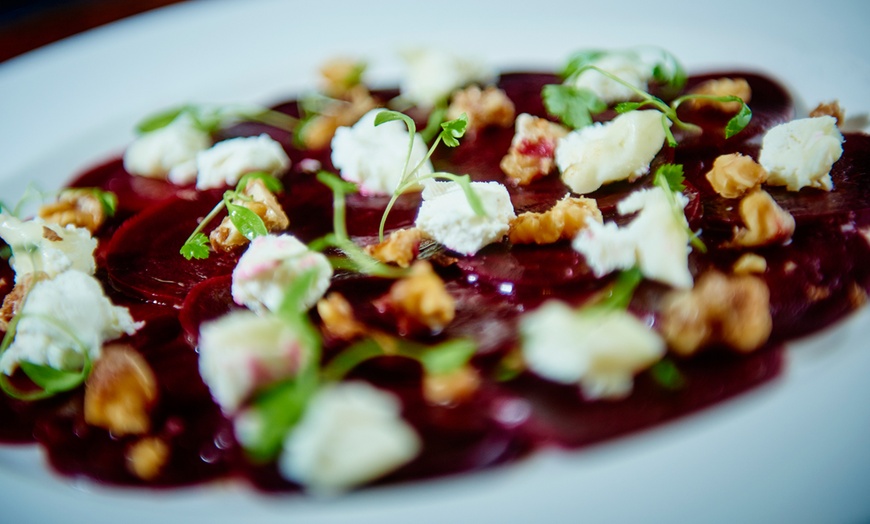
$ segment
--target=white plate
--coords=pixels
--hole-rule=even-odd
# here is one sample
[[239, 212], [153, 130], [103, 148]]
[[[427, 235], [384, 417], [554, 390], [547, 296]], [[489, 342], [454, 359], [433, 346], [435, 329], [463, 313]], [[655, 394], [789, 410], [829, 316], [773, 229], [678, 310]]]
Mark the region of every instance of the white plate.
[[[294, 3], [275, 0], [211, 1], [172, 6], [81, 35], [0, 65], [0, 199], [14, 202], [30, 179], [54, 188], [83, 168], [121, 150], [138, 118], [156, 109], [182, 102], [254, 101], [268, 103], [313, 85], [317, 64], [339, 53], [371, 58], [376, 80], [397, 80], [396, 50], [405, 45], [430, 44], [485, 57], [501, 67], [555, 66], [570, 52], [579, 48], [658, 44], [676, 53], [692, 71], [736, 65], [766, 71], [784, 81], [808, 106], [837, 97], [851, 116], [867, 116], [870, 67], [866, 53], [870, 2], [793, 0], [787, 3], [742, 0], [704, 4], [694, 1], [561, 2], [540, 0], [527, 3], [447, 1], [421, 3], [400, 1], [374, 3], [343, 1]], [[364, 492], [331, 501], [265, 497], [233, 485], [156, 492], [107, 488], [53, 477], [34, 448], [0, 448], [0, 519], [6, 522], [179, 523], [198, 518], [212, 522], [439, 522], [617, 521], [758, 522], [854, 522], [870, 520], [870, 352], [867, 347], [870, 315], [866, 309], [822, 335], [793, 344], [784, 376], [757, 391], [678, 422], [576, 453], [550, 453], [487, 473]]]

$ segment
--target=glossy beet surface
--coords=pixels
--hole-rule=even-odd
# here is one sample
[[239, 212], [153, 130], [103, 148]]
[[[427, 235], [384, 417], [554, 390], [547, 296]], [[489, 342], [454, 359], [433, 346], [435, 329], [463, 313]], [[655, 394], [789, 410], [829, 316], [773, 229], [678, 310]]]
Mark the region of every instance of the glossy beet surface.
[[[551, 384], [527, 372], [507, 381], [495, 380], [500, 360], [518, 346], [517, 318], [552, 297], [578, 305], [610, 281], [594, 278], [581, 256], [565, 242], [543, 247], [497, 244], [438, 268], [456, 302], [457, 317], [443, 332], [431, 333], [407, 326], [379, 301], [389, 288], [390, 281], [342, 274], [332, 285], [352, 301], [357, 318], [380, 329], [433, 343], [454, 337], [472, 337], [479, 344], [474, 363], [483, 380], [473, 397], [455, 406], [434, 406], [423, 399], [419, 364], [397, 357], [382, 357], [363, 364], [350, 374], [396, 394], [403, 400], [405, 417], [416, 427], [425, 445], [418, 459], [378, 482], [389, 483], [471, 471], [516, 460], [542, 446], [582, 447], [665, 422], [737, 395], [777, 376], [783, 365], [782, 341], [828, 326], [859, 305], [856, 298], [870, 287], [870, 250], [861, 232], [870, 203], [870, 137], [854, 134], [846, 136], [844, 156], [833, 169], [834, 192], [769, 190], [781, 205], [793, 213], [799, 226], [790, 244], [756, 250], [769, 261], [764, 277], [770, 288], [775, 332], [767, 346], [747, 356], [714, 348], [694, 359], [675, 361], [683, 377], [682, 387], [670, 390], [645, 372], [636, 377], [634, 392], [622, 401], [586, 402], [578, 388]], [[120, 161], [111, 161], [79, 177], [72, 185], [99, 186], [119, 194], [120, 215], [102, 230], [98, 274], [115, 302], [125, 306], [148, 325], [128, 341], [142, 353], [157, 375], [160, 396], [152, 417], [152, 433], [170, 444], [170, 460], [151, 485], [172, 486], [237, 477], [266, 492], [298, 489], [280, 477], [275, 466], [249, 464], [235, 441], [231, 423], [216, 407], [198, 373], [195, 346], [200, 324], [239, 307], [232, 302], [229, 276], [242, 251], [213, 255], [206, 261], [185, 261], [177, 251], [201, 218], [221, 199], [220, 191], [201, 192], [126, 175]], [[682, 136], [679, 148], [664, 148], [653, 164], [676, 161], [685, 165], [690, 205], [686, 210], [693, 228], [703, 230], [708, 254], [693, 253], [689, 261], [695, 276], [712, 267], [727, 270], [742, 253], [723, 247], [740, 221], [733, 202], [716, 197], [704, 176], [718, 153], [735, 151], [756, 156], [765, 130], [794, 116], [790, 96], [772, 80], [753, 74], [728, 74], [747, 78], [753, 89], [753, 124], [728, 142], [721, 134], [726, 119], [716, 113], [681, 111], [683, 119], [704, 124], [701, 136]], [[39, 442], [57, 472], [115, 484], [143, 484], [127, 470], [126, 452], [136, 438], [115, 436], [84, 423], [81, 390], [38, 403], [0, 399], [0, 439], [7, 442]], [[269, 132], [284, 144], [294, 163], [280, 199], [290, 218], [289, 232], [308, 242], [332, 230], [332, 194], [298, 166], [309, 157], [331, 170], [328, 151], [306, 152], [291, 147], [288, 135], [258, 124], [243, 124], [224, 132], [222, 138]], [[510, 146], [513, 129], [488, 129], [465, 138], [459, 148], [438, 150], [434, 159], [437, 169], [507, 183], [497, 164]], [[360, 243], [373, 243], [387, 198], [352, 195], [347, 200], [349, 234]], [[500, 83], [520, 111], [543, 115], [540, 88], [558, 80], [550, 74], [504, 74]], [[545, 210], [569, 191], [553, 174], [521, 189], [508, 184], [516, 212]], [[636, 182], [611, 184], [593, 194], [607, 219], [614, 219], [615, 204], [632, 190], [650, 184], [649, 176]], [[638, 289], [630, 308], [655, 326], [662, 286], [646, 282]], [[408, 194], [393, 208], [387, 230], [412, 225], [420, 197]], [[9, 293], [12, 274], [5, 262], [0, 263], [0, 293]], [[324, 353], [329, 360], [344, 344], [326, 339]], [[293, 113], [296, 105], [288, 102], [278, 108]], [[690, 86], [708, 78], [695, 77]]]

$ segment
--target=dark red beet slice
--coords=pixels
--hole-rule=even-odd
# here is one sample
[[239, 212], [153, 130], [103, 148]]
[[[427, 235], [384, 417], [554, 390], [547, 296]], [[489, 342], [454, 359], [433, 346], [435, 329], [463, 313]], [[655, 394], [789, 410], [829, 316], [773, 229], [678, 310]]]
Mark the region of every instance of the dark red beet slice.
[[124, 168], [122, 159], [118, 158], [107, 162], [90, 170], [76, 178], [70, 185], [74, 187], [96, 187], [113, 192], [118, 196], [118, 213], [127, 216], [151, 207], [175, 196], [186, 189], [163, 180], [129, 175]]
[[124, 224], [114, 236], [108, 249], [107, 262], [108, 276], [113, 286], [124, 292], [150, 301], [180, 307], [184, 299], [194, 285], [208, 278], [231, 273], [241, 253], [242, 249], [226, 254], [212, 253], [207, 260], [187, 260], [179, 254], [179, 250], [198, 223], [215, 205], [220, 199], [219, 190], [192, 194], [187, 198], [175, 198], [142, 213]]
[[192, 288], [183, 303], [179, 316], [179, 320], [189, 343], [195, 346], [198, 340], [200, 324], [215, 319], [233, 310], [242, 309], [233, 302], [231, 289], [232, 281], [231, 274], [212, 278], [198, 284]]

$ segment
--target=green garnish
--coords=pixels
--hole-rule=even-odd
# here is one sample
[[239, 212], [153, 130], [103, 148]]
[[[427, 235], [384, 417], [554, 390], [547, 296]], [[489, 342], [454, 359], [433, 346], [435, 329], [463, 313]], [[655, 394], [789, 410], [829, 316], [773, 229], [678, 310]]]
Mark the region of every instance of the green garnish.
[[275, 127], [287, 131], [293, 131], [298, 124], [298, 119], [281, 112], [258, 106], [212, 106], [188, 104], [158, 112], [148, 117], [137, 124], [136, 131], [140, 134], [156, 131], [169, 125], [177, 119], [183, 116], [188, 116], [196, 128], [211, 135], [220, 129], [241, 121], [254, 121]]
[[564, 68], [560, 71], [560, 75], [567, 80], [574, 79], [585, 71], [589, 66], [593, 66], [596, 61], [609, 54], [625, 54], [634, 55], [639, 59], [638, 53], [645, 50], [654, 52], [658, 55], [652, 63], [652, 78], [666, 90], [670, 93], [678, 93], [684, 86], [688, 77], [685, 70], [675, 56], [663, 49], [651, 47], [647, 48], [636, 48], [635, 50], [621, 51], [586, 50], [575, 53], [569, 59]]
[[253, 201], [250, 197], [243, 193], [249, 181], [255, 179], [261, 180], [267, 188], [274, 193], [283, 191], [283, 186], [277, 178], [265, 172], [254, 172], [243, 175], [234, 190], [229, 190], [224, 193], [223, 197], [197, 226], [182, 246], [179, 252], [186, 260], [197, 259], [207, 259], [210, 255], [208, 237], [201, 232], [225, 207], [228, 211], [228, 215], [235, 226], [244, 236], [250, 240], [269, 233], [262, 218], [252, 211], [244, 206], [236, 203], [238, 201]]
[[426, 127], [419, 133], [425, 143], [429, 143], [434, 138], [441, 128], [441, 126], [447, 114], [447, 105], [443, 100], [433, 108], [428, 118]]
[[102, 190], [101, 188], [93, 187], [87, 188], [70, 188], [62, 190], [58, 196], [62, 196], [66, 194], [75, 195], [83, 194], [92, 196], [99, 201], [104, 212], [108, 217], [113, 217], [117, 211], [118, 201], [117, 195], [113, 192]]
[[683, 168], [683, 166], [678, 164], [664, 164], [658, 168], [653, 179], [653, 185], [663, 190], [676, 218], [678, 222], [682, 224], [689, 236], [691, 245], [702, 253], [706, 253], [706, 247], [699, 237], [699, 233], [691, 230], [685, 215], [683, 207], [676, 198], [676, 194], [685, 190]]
[[607, 104], [590, 90], [562, 84], [553, 84], [544, 86], [542, 93], [543, 102], [548, 113], [559, 118], [566, 125], [575, 129], [584, 127], [592, 124], [594, 116], [607, 109]]
[[686, 380], [673, 361], [666, 358], [659, 361], [649, 369], [650, 375], [656, 383], [665, 389], [673, 391], [681, 389], [685, 386]]
[[37, 184], [32, 182], [27, 185], [24, 193], [20, 199], [16, 202], [14, 206], [10, 206], [0, 200], [0, 212], [6, 213], [17, 218], [21, 218], [24, 213], [26, 206], [33, 202], [37, 202], [41, 203], [45, 201], [49, 198], [50, 193], [44, 191], [39, 188]]
[[580, 309], [594, 309], [597, 311], [605, 311], [624, 310], [628, 308], [635, 290], [643, 279], [642, 271], [636, 266], [627, 270], [621, 271], [614, 282], [591, 304]]

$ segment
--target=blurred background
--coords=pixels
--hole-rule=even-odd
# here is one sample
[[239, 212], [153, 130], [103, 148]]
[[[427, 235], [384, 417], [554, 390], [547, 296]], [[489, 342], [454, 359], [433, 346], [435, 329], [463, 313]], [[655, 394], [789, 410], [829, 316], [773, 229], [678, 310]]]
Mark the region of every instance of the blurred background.
[[0, 4], [0, 62], [7, 60], [31, 50], [72, 35], [128, 16], [182, 1], [178, 0], [3, 0]]

